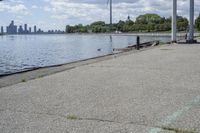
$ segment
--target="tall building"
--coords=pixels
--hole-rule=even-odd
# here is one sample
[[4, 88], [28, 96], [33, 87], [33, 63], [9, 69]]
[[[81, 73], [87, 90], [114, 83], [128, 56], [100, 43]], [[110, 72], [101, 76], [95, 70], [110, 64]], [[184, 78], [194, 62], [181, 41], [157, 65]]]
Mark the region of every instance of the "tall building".
[[38, 27], [34, 26], [34, 33], [38, 32], [37, 31], [37, 28]]
[[20, 25], [18, 29], [18, 33], [21, 34], [25, 33], [24, 32], [23, 27], [22, 29], [22, 25]]
[[42, 30], [39, 28], [40, 29], [36, 32], [38, 33], [42, 33]]
[[1, 26], [1, 32], [3, 35], [4, 31], [3, 26]]
[[28, 33], [27, 24], [24, 24], [24, 32], [25, 34]]
[[7, 34], [17, 34], [17, 27], [18, 26], [14, 25], [14, 21], [11, 21], [11, 23], [8, 27], [7, 25]]
[[129, 15], [128, 14], [127, 21], [130, 21], [131, 20]]
[[31, 27], [29, 27], [29, 33], [31, 33]]

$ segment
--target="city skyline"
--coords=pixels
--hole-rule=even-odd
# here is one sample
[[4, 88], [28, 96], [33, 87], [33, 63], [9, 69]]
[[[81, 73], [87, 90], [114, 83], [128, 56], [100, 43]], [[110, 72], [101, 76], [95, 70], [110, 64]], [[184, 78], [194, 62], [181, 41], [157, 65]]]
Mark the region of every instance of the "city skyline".
[[[6, 26], [11, 20], [15, 20], [16, 25], [20, 25], [25, 22], [32, 26], [36, 25], [40, 25], [41, 28], [45, 30], [52, 29], [56, 29], [65, 30], [65, 26], [69, 24], [73, 25], [81, 23], [85, 25], [91, 23], [91, 22], [100, 20], [109, 23], [110, 19], [109, 14], [109, 5], [107, 5], [107, 0], [56, 0], [58, 1], [52, 0], [40, 0], [36, 1], [22, 0], [7, 0], [0, 3], [0, 14], [3, 19], [0, 23], [0, 25]], [[121, 20], [125, 20], [128, 14], [130, 14], [133, 20], [139, 15], [147, 13], [155, 13], [161, 16], [166, 17], [171, 17], [171, 2], [163, 0], [154, 0], [150, 1], [142, 0], [113, 0], [113, 23], [119, 22], [117, 21]], [[188, 18], [189, 17], [188, 13], [189, 1], [187, 0], [180, 0], [178, 7], [178, 15], [180, 15]], [[200, 0], [195, 0], [195, 17], [199, 15]]]
[[[2, 26], [1, 27], [1, 31], [0, 33], [5, 34], [38, 34], [47, 33], [51, 34], [56, 33], [57, 35], [57, 33], [59, 34], [64, 33], [64, 31], [58, 30], [52, 30], [44, 31], [40, 28], [39, 28], [35, 25], [32, 27], [29, 27], [28, 24], [21, 25], [17, 26], [19, 25], [15, 25], [15, 23], [13, 19], [10, 24], [7, 26], [6, 27]], [[32, 29], [33, 28], [33, 31]]]

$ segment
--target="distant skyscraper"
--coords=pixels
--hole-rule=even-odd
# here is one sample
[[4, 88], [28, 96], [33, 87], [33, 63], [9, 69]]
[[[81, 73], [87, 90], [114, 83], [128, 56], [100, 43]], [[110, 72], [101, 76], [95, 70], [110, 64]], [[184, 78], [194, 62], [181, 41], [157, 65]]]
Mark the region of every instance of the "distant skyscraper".
[[131, 20], [129, 15], [128, 14], [127, 21], [130, 21]]
[[27, 24], [24, 24], [24, 32], [27, 33], [28, 33]]
[[10, 25], [14, 25], [14, 20], [12, 20]]
[[39, 28], [40, 29], [36, 32], [40, 33], [43, 31]]
[[1, 26], [1, 32], [3, 35], [4, 31], [3, 26]]
[[23, 25], [20, 25], [18, 31], [19, 34], [23, 34], [24, 32], [22, 26]]
[[14, 25], [14, 21], [11, 21], [11, 23], [8, 27], [7, 25], [7, 33], [10, 34], [17, 34], [17, 26]]
[[29, 33], [31, 33], [31, 27], [29, 27]]
[[34, 26], [34, 33], [38, 32], [37, 31], [37, 28], [38, 27]]

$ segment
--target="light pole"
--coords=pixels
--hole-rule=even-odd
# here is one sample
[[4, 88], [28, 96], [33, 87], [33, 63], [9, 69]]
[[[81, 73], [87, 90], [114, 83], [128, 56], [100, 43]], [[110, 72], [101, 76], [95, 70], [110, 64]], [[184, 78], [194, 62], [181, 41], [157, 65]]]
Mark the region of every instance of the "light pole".
[[190, 0], [190, 10], [189, 25], [189, 36], [187, 42], [190, 43], [196, 43], [196, 40], [194, 40], [194, 0]]
[[110, 25], [112, 28], [112, 0], [110, 0]]
[[176, 42], [176, 38], [177, 28], [177, 0], [173, 0], [173, 4], [172, 2], [173, 6], [172, 15], [172, 43]]

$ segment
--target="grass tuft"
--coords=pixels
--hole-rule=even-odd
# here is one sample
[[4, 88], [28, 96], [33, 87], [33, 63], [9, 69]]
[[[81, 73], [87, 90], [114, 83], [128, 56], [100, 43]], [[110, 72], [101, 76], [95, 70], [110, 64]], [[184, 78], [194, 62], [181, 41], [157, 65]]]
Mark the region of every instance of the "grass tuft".
[[174, 131], [176, 133], [198, 133], [200, 132], [190, 131], [177, 128], [166, 127], [162, 127], [163, 130]]
[[68, 115], [65, 117], [69, 120], [80, 120], [82, 118], [77, 117], [79, 116], [73, 115]]
[[25, 82], [26, 82], [26, 79], [23, 79], [20, 81]]

